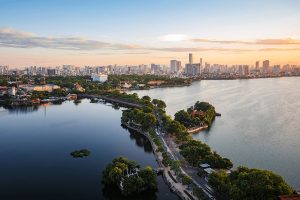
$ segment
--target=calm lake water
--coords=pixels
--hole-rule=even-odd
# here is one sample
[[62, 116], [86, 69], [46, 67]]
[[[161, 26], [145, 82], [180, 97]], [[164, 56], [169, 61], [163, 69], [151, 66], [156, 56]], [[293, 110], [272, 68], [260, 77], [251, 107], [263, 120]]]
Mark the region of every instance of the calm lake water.
[[153, 98], [157, 98], [165, 101], [167, 105], [167, 113], [173, 116], [176, 111], [190, 107], [197, 101], [207, 101], [214, 105], [217, 111], [221, 113], [222, 117], [217, 118], [210, 129], [194, 135], [194, 137], [208, 144], [220, 154], [229, 158], [234, 162], [235, 166], [242, 165], [255, 168], [262, 168], [272, 170], [284, 177], [288, 183], [292, 185], [295, 189], [300, 190], [300, 77], [288, 77], [286, 78], [262, 79], [240, 80], [210, 80], [195, 82], [192, 86], [176, 88], [162, 88], [145, 91], [136, 91], [140, 96], [147, 95]]
[[[110, 188], [104, 188], [101, 183], [102, 171], [109, 162], [114, 158], [120, 156], [125, 156], [133, 160], [137, 160], [141, 166], [145, 166], [149, 165], [153, 167], [157, 166], [149, 141], [140, 135], [129, 132], [120, 126], [121, 110], [115, 110], [110, 105], [100, 104], [92, 104], [87, 100], [83, 100], [81, 104], [76, 105], [72, 102], [66, 102], [61, 105], [40, 106], [36, 109], [30, 108], [20, 110], [6, 110], [0, 107], [0, 199], [11, 200], [17, 200], [24, 199], [29, 200], [40, 199], [47, 200], [70, 199], [74, 200], [91, 199], [95, 200], [104, 199], [122, 199], [116, 191], [111, 191]], [[158, 177], [159, 188], [159, 192], [143, 195], [143, 199], [147, 200], [162, 199], [178, 199], [175, 195], [169, 191], [168, 187], [164, 183], [161, 177]], [[92, 153], [89, 157], [76, 159], [70, 156], [70, 152], [87, 147]]]

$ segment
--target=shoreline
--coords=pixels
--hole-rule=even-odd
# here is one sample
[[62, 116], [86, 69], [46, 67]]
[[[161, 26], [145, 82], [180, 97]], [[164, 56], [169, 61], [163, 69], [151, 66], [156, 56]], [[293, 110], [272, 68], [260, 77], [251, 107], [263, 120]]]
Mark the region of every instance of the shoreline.
[[196, 134], [201, 131], [204, 130], [208, 129], [210, 127], [207, 125], [204, 126], [196, 127], [188, 129], [187, 130], [188, 133], [191, 134]]
[[[168, 185], [169, 189], [173, 192], [181, 199], [191, 199], [189, 195], [191, 195], [194, 199], [198, 199], [194, 195], [190, 193], [186, 194], [187, 190], [185, 189], [182, 191], [178, 190], [180, 189], [179, 185], [181, 184], [177, 182], [174, 182], [174, 177], [170, 177], [170, 172], [172, 176], [172, 174], [170, 171], [170, 167], [165, 167], [162, 162], [163, 158], [161, 154], [163, 153], [157, 151], [158, 149], [149, 134], [137, 128], [135, 128], [126, 123], [122, 121], [121, 120], [121, 124], [127, 128], [127, 129], [132, 130], [146, 137], [150, 143], [151, 144], [153, 153], [157, 162], [159, 166], [160, 167], [164, 169], [162, 175], [164, 182]], [[177, 189], [176, 187], [177, 185]]]

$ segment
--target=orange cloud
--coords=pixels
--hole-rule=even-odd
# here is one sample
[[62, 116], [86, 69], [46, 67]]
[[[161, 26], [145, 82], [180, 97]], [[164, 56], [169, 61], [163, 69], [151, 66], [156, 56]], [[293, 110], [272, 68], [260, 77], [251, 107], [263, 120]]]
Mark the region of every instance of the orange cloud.
[[300, 40], [290, 38], [276, 39], [259, 39], [254, 41], [250, 41], [232, 40], [216, 40], [200, 38], [195, 38], [190, 40], [194, 42], [208, 43], [212, 43], [227, 44], [237, 44], [256, 45], [300, 45]]

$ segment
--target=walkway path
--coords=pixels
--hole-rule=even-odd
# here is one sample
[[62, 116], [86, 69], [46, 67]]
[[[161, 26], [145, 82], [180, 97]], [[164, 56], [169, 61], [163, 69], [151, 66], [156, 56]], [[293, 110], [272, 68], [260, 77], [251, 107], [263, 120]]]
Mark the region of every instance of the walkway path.
[[178, 149], [177, 150], [177, 146], [172, 139], [166, 141], [164, 135], [161, 130], [162, 124], [160, 123], [162, 123], [159, 116], [157, 116], [157, 120], [158, 118], [160, 128], [157, 129], [157, 135], [160, 137], [164, 144], [167, 148], [167, 150], [170, 154], [174, 160], [178, 160], [182, 162], [183, 160], [183, 164], [180, 168], [181, 172], [182, 173], [191, 177], [193, 182], [197, 187], [202, 189], [205, 194], [212, 200], [218, 199], [216, 197], [216, 195], [212, 188], [210, 188], [206, 180], [202, 178], [197, 175], [198, 171], [197, 169], [190, 166], [184, 162], [185, 159], [181, 156]]
[[163, 168], [163, 175], [164, 179], [172, 191], [176, 193], [181, 199], [191, 199], [186, 193], [186, 192], [194, 199], [198, 199], [197, 197], [193, 195], [191, 191], [188, 190], [188, 187], [179, 182], [171, 178], [169, 174], [170, 172], [173, 177], [175, 177], [176, 176], [172, 170], [171, 171], [170, 167], [166, 167], [162, 164], [163, 158], [162, 153], [158, 151], [157, 152], [158, 148], [152, 140], [152, 139], [149, 135], [149, 134], [143, 131], [138, 128], [133, 127], [126, 123], [122, 122], [123, 125], [130, 129], [140, 133], [141, 134], [148, 138], [152, 146], [154, 155], [155, 155], [156, 160], [161, 168]]
[[83, 94], [79, 95], [79, 97], [84, 98], [95, 98], [104, 100], [108, 102], [115, 103], [119, 105], [123, 105], [127, 107], [139, 108], [143, 108], [141, 107], [143, 106], [137, 103], [134, 103], [123, 100], [118, 99], [105, 96], [101, 95], [94, 95]]

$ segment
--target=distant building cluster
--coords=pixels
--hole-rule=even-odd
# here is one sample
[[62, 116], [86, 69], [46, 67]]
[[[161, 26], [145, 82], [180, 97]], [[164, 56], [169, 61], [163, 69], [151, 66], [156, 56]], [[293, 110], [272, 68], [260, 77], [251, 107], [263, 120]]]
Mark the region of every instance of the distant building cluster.
[[8, 75], [9, 73], [9, 67], [7, 66], [1, 66], [0, 64], [0, 75]]
[[93, 81], [104, 82], [107, 80], [107, 75], [111, 74], [115, 74], [119, 75], [124, 74], [132, 74], [143, 75], [147, 74], [162, 75], [167, 75], [171, 77], [178, 77], [182, 78], [193, 77], [199, 77], [203, 79], [224, 79], [247, 78], [272, 77], [281, 76], [300, 75], [300, 66], [287, 64], [282, 66], [280, 65], [271, 65], [270, 60], [257, 61], [252, 65], [245, 65], [241, 64], [233, 65], [228, 65], [203, 63], [202, 58], [194, 62], [193, 54], [189, 53], [189, 61], [184, 66], [180, 60], [170, 60], [169, 66], [157, 64], [153, 63], [149, 65], [125, 65], [89, 66], [79, 67], [72, 65], [66, 65], [53, 67], [33, 66], [27, 67], [24, 69], [11, 69], [7, 66], [0, 66], [0, 75], [27, 75], [58, 76], [91, 76]]

